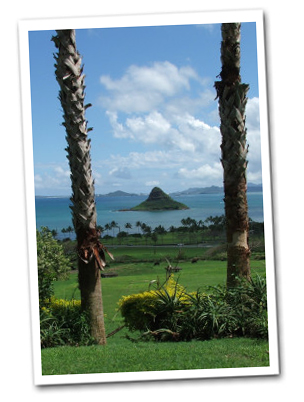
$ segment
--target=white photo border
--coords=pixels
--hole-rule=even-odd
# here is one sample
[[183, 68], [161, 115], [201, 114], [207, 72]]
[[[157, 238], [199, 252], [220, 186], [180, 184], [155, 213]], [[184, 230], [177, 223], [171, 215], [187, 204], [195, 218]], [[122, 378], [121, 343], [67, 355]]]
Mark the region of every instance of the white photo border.
[[[35, 385], [73, 384], [146, 381], [156, 380], [233, 377], [275, 375], [279, 375], [279, 354], [277, 324], [275, 267], [273, 231], [272, 191], [271, 180], [271, 168], [269, 138], [265, 55], [264, 34], [264, 16], [262, 10], [244, 11], [229, 11], [150, 14], [116, 15], [97, 17], [25, 20], [19, 22], [20, 75], [21, 79], [22, 114], [24, 157], [28, 247], [29, 273], [29, 279], [31, 304], [33, 367]], [[63, 375], [42, 375], [39, 323], [39, 308], [37, 262], [34, 177], [33, 150], [31, 115], [31, 98], [28, 32], [35, 30], [106, 28], [141, 26], [182, 25], [189, 24], [210, 24], [236, 21], [256, 23], [258, 58], [259, 94], [260, 110], [260, 130], [262, 154], [262, 165], [265, 241], [268, 304], [270, 365], [266, 367], [215, 369], [117, 373], [110, 373]]]

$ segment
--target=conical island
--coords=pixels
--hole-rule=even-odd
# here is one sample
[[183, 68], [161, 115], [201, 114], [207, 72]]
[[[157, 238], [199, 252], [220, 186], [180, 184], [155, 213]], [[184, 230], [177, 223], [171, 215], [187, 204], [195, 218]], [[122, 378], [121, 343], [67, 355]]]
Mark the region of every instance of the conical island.
[[185, 204], [177, 202], [159, 188], [158, 187], [154, 187], [151, 192], [147, 200], [129, 210], [134, 211], [159, 211], [178, 210], [182, 210], [189, 209]]

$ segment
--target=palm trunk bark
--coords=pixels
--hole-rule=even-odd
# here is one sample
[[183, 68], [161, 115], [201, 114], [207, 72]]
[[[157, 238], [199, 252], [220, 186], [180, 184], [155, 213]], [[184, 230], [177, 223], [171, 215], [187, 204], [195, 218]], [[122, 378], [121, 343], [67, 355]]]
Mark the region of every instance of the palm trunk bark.
[[90, 141], [87, 135], [89, 131], [85, 117], [85, 109], [91, 105], [84, 105], [85, 90], [83, 70], [80, 56], [76, 49], [75, 30], [58, 30], [56, 36], [52, 38], [58, 51], [55, 56], [56, 78], [60, 87], [59, 97], [62, 107], [68, 147], [66, 149], [71, 172], [72, 195], [71, 199], [72, 203], [71, 208], [74, 227], [77, 239], [78, 257], [79, 281], [82, 308], [89, 312], [92, 335], [98, 344], [106, 344], [106, 339], [101, 288], [100, 270], [105, 265], [103, 247], [99, 241], [99, 234], [96, 228], [97, 222], [94, 183], [92, 176], [90, 150]]
[[240, 23], [222, 23], [222, 36], [221, 53], [222, 69], [220, 74], [221, 80], [214, 83], [219, 101], [219, 111], [221, 122], [220, 128], [222, 136], [222, 142], [221, 146], [224, 175], [224, 184], [227, 243], [227, 287], [235, 286], [238, 278], [250, 279], [250, 252], [248, 241], [249, 225], [247, 195], [247, 180], [246, 176], [248, 147], [246, 143], [245, 110], [249, 85], [241, 83], [240, 68]]

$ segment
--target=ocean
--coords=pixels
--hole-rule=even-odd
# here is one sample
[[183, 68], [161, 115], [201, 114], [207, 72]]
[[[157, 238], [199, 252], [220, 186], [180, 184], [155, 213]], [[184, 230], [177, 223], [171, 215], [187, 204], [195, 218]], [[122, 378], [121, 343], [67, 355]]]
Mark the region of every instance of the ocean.
[[[218, 216], [224, 214], [224, 207], [223, 194], [200, 194], [196, 195], [185, 195], [174, 197], [174, 199], [187, 205], [191, 209], [185, 210], [152, 212], [140, 211], [120, 211], [137, 205], [147, 198], [147, 196], [100, 196], [96, 197], [97, 219], [97, 224], [104, 227], [107, 223], [116, 222], [121, 231], [126, 230], [130, 233], [136, 233], [138, 230], [135, 223], [139, 221], [148, 225], [153, 229], [157, 226], [162, 225], [166, 230], [173, 226], [177, 227], [181, 225], [181, 220], [185, 218], [190, 217], [198, 221], [200, 220], [204, 221], [208, 216]], [[60, 230], [72, 226], [71, 211], [69, 207], [71, 204], [69, 197], [36, 197], [35, 201], [36, 211], [36, 226], [38, 230], [43, 226], [47, 226], [51, 230], [55, 229], [58, 233], [57, 238], [67, 237]], [[259, 222], [264, 222], [263, 211], [263, 197], [262, 192], [247, 192], [248, 199], [249, 217], [253, 220]], [[126, 222], [132, 224], [132, 229], [125, 229]]]

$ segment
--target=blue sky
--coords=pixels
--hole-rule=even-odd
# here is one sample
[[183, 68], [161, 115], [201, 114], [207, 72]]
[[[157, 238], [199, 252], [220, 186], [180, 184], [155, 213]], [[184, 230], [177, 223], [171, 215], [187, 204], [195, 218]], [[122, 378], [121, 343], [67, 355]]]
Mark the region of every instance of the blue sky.
[[[86, 103], [92, 103], [86, 114], [88, 126], [94, 129], [90, 133], [92, 166], [96, 193], [106, 193], [118, 190], [140, 193], [149, 193], [154, 186], [159, 186], [167, 193], [192, 187], [221, 186], [223, 173], [220, 161], [220, 147], [221, 141], [218, 111], [214, 82], [221, 69], [220, 54], [221, 33], [219, 24], [209, 25], [192, 25], [89, 29], [76, 30], [77, 48], [83, 59], [86, 89]], [[33, 141], [36, 195], [70, 195], [69, 168], [65, 150], [66, 144], [61, 107], [58, 97], [59, 86], [56, 81], [53, 54], [56, 50], [51, 38], [56, 31], [29, 31]], [[246, 114], [247, 135], [249, 146], [248, 182], [262, 183], [259, 117], [259, 103], [255, 23], [243, 23], [241, 30], [241, 71], [242, 81], [250, 85]]]

